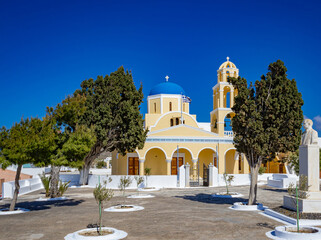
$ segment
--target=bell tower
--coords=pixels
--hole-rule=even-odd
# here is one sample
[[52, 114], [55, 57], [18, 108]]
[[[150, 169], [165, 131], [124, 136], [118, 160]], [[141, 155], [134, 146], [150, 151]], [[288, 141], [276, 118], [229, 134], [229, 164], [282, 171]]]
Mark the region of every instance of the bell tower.
[[217, 71], [217, 81], [216, 85], [212, 88], [213, 90], [213, 110], [211, 113], [211, 131], [218, 134], [219, 136], [223, 136], [232, 137], [233, 135], [231, 129], [227, 129], [227, 125], [229, 125], [231, 120], [235, 115], [232, 111], [231, 107], [232, 108], [234, 104], [234, 98], [237, 94], [237, 90], [235, 90], [232, 84], [227, 81], [228, 77], [235, 77], [235, 78], [239, 76], [239, 69], [236, 68], [235, 64], [229, 61], [229, 57], [227, 57], [227, 61], [222, 64]]

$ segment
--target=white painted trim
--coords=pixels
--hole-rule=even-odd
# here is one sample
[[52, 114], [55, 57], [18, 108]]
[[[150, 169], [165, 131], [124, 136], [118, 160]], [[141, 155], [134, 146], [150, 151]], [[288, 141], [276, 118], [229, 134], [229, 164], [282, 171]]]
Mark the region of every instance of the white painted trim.
[[216, 150], [213, 148], [209, 147], [205, 147], [203, 148], [198, 152], [197, 157], [198, 158], [199, 158], [200, 152], [206, 149], [209, 149], [214, 151], [216, 155]]
[[138, 157], [139, 159], [139, 155], [136, 151], [133, 153], [127, 153], [127, 157]]
[[228, 113], [233, 112], [231, 108], [217, 108], [213, 110], [210, 112], [212, 114], [218, 111], [218, 110], [223, 111], [231, 111]]
[[220, 86], [221, 85], [233, 85], [231, 83], [225, 82], [219, 82], [214, 86], [213, 85], [212, 90], [214, 90]]
[[[168, 112], [159, 117], [155, 124], [149, 128], [151, 129], [157, 126], [158, 122], [164, 117], [167, 115], [175, 113], [177, 113], [181, 114], [181, 112], [179, 111], [172, 111]], [[195, 122], [199, 128], [200, 126], [199, 127], [198, 123], [191, 114], [184, 112], [183, 111], [183, 116], [184, 118], [184, 114], [191, 117]], [[180, 125], [182, 125], [181, 123]], [[171, 128], [173, 128], [172, 126]]]
[[149, 151], [149, 150], [157, 148], [155, 149], [161, 149], [159, 150], [163, 151], [164, 155], [165, 155], [165, 159], [168, 159], [168, 157], [165, 150], [163, 148], [156, 146], [152, 146], [154, 147], [151, 147], [147, 150], [146, 151], [144, 155], [144, 159], [146, 159], [146, 156]]
[[[161, 132], [181, 127], [185, 127], [203, 132], [210, 134], [214, 136], [218, 136], [218, 134], [211, 132], [205, 130], [201, 128], [196, 128], [188, 125], [182, 124], [181, 124], [171, 127], [163, 129], [161, 129], [154, 131], [149, 132], [147, 135], [148, 136], [152, 134]], [[192, 137], [195, 138], [208, 138], [208, 137]], [[210, 138], [212, 137], [209, 137], [209, 139]], [[171, 137], [173, 137], [172, 135]], [[177, 137], [179, 137], [178, 135]], [[182, 138], [184, 138], [183, 136]]]

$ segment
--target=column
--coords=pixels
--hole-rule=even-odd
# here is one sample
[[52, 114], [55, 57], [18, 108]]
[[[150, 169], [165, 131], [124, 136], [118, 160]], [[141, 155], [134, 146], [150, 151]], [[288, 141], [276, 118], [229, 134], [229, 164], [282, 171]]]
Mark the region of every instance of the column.
[[222, 108], [223, 108], [223, 102], [224, 102], [223, 98], [223, 94], [224, 90], [219, 90], [219, 107]]
[[193, 167], [192, 169], [193, 173], [192, 175], [193, 179], [193, 180], [197, 180], [197, 159], [192, 159]]
[[211, 162], [208, 167], [209, 169], [209, 187], [212, 187], [214, 183], [213, 182], [213, 167], [214, 167]]
[[142, 176], [144, 175], [144, 169], [145, 169], [144, 165], [145, 159], [139, 159], [139, 175]]
[[171, 175], [171, 163], [172, 159], [166, 159], [166, 170], [167, 168], [166, 173], [167, 175]]
[[189, 176], [190, 174], [190, 165], [187, 163], [185, 166], [185, 187], [190, 187], [190, 180]]

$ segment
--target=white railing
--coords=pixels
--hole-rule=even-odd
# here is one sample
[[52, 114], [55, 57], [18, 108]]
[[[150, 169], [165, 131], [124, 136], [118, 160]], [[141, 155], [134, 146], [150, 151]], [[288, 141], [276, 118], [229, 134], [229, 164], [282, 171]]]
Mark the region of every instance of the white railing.
[[224, 131], [224, 136], [229, 137], [233, 137], [233, 131]]

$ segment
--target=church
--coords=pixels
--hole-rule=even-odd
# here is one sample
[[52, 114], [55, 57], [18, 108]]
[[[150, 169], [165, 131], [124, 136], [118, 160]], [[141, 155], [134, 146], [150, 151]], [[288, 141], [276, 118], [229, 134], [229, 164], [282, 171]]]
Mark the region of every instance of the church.
[[[151, 89], [147, 99], [148, 111], [145, 115], [145, 128], [149, 129], [148, 135], [143, 149], [138, 149], [134, 152], [128, 153], [124, 156], [114, 151], [112, 155], [112, 175], [144, 175], [144, 168], [151, 168], [151, 175], [176, 175], [178, 167], [182, 165], [189, 164], [190, 168], [191, 179], [203, 178], [209, 164], [214, 165], [218, 170], [219, 175], [225, 173], [232, 174], [245, 174], [249, 173], [249, 166], [245, 158], [237, 152], [233, 144], [233, 133], [230, 126], [231, 120], [234, 115], [232, 109], [234, 102], [234, 97], [238, 94], [236, 89], [231, 84], [226, 81], [228, 77], [239, 77], [239, 70], [234, 63], [227, 58], [226, 62], [222, 63], [217, 72], [217, 81], [213, 88], [213, 109], [210, 113], [210, 122], [206, 123], [198, 122], [195, 114], [190, 113], [189, 108], [190, 100], [186, 95], [182, 87], [168, 80], [168, 76], [165, 77], [166, 81], [158, 84]], [[284, 164], [280, 164], [275, 160], [266, 165], [266, 173], [285, 173]]]

